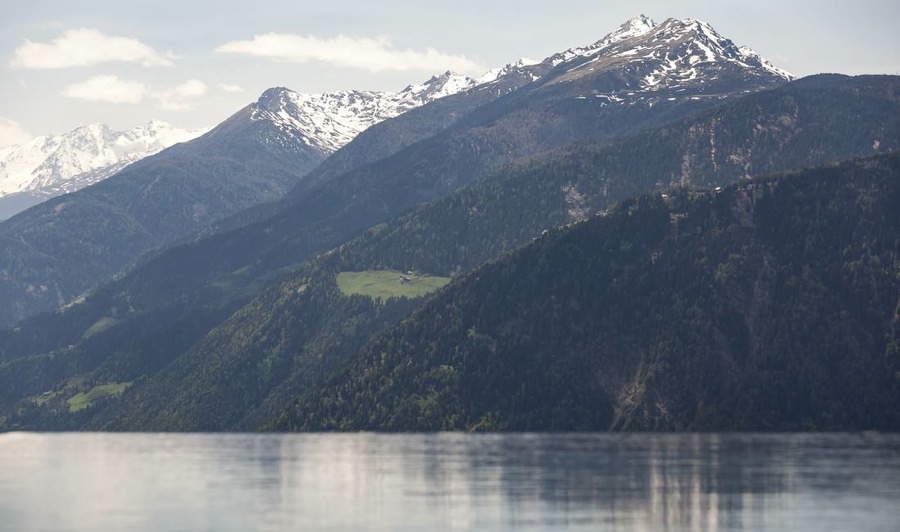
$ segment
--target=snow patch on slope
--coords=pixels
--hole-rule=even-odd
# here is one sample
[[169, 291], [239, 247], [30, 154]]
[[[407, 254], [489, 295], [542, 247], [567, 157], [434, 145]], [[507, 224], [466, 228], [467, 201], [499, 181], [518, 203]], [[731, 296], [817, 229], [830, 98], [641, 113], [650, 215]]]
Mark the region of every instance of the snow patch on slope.
[[[524, 57], [514, 62], [501, 67], [489, 70], [478, 79], [478, 84], [485, 84], [494, 82], [513, 72], [521, 71], [530, 66], [539, 65], [543, 61]], [[532, 81], [537, 80], [539, 77], [533, 73], [531, 76]]]

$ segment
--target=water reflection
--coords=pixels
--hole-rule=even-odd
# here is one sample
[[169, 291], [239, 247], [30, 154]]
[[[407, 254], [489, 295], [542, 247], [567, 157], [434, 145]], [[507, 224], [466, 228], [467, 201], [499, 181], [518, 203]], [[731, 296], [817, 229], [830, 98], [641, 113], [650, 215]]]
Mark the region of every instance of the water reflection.
[[702, 531], [741, 530], [894, 530], [900, 521], [900, 435], [578, 435], [473, 435], [451, 434], [408, 435], [6, 434], [0, 436], [0, 530], [645, 530]]

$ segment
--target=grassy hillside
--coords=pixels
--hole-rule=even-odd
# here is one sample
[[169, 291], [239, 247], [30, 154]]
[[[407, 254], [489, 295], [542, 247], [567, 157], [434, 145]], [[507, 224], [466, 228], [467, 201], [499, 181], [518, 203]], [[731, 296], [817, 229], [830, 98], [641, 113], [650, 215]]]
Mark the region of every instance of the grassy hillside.
[[337, 275], [336, 281], [338, 287], [344, 295], [362, 295], [381, 300], [393, 298], [414, 298], [424, 296], [444, 286], [450, 282], [450, 277], [436, 277], [418, 274], [412, 271], [404, 272], [393, 270], [368, 270], [360, 272], [342, 272]]

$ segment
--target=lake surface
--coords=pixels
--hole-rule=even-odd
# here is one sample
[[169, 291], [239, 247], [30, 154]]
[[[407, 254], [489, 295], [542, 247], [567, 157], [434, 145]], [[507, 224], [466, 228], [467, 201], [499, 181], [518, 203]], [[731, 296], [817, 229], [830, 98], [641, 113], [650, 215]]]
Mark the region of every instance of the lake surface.
[[900, 435], [862, 434], [751, 435], [550, 434], [476, 435], [450, 434], [406, 435], [344, 434], [302, 435], [204, 434], [0, 434], [0, 531], [89, 531], [448, 530], [621, 530], [723, 531], [727, 530], [900, 531]]

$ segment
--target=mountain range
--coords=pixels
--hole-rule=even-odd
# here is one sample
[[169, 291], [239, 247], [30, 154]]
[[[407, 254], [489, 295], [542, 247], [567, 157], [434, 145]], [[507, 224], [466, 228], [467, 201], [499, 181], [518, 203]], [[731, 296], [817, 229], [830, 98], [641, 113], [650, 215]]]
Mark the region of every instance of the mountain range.
[[[637, 17], [592, 46], [567, 50], [533, 65], [511, 64], [478, 86], [407, 113], [351, 143], [312, 172], [306, 173], [324, 158], [322, 151], [302, 141], [284, 123], [252, 118], [288, 115], [294, 97], [274, 97], [285, 90], [272, 90], [204, 136], [137, 164], [111, 180], [67, 198], [109, 204], [108, 190], [116, 182], [115, 203], [91, 223], [116, 229], [116, 233], [69, 231], [85, 225], [84, 220], [61, 223], [68, 213], [80, 216], [77, 209], [59, 210], [49, 201], [12, 224], [0, 224], [0, 233], [8, 244], [6, 252], [14, 261], [0, 281], [0, 291], [11, 304], [0, 312], [0, 323], [9, 323], [28, 315], [64, 304], [149, 249], [173, 241], [245, 207], [280, 197], [289, 181], [294, 184], [286, 204], [261, 210], [269, 219], [260, 223], [258, 216], [230, 222], [223, 227], [240, 229], [199, 241], [194, 248], [215, 247], [207, 251], [193, 251], [211, 259], [204, 267], [168, 264], [164, 284], [187, 290], [206, 285], [210, 275], [238, 270], [261, 260], [269, 271], [296, 263], [387, 217], [457, 189], [496, 167], [526, 155], [579, 140], [604, 140], [637, 132], [714, 105], [726, 97], [782, 84], [789, 78], [779, 71], [752, 65], [734, 71], [733, 44], [699, 22], [669, 20], [653, 28], [646, 17]], [[662, 68], [678, 53], [689, 64], [702, 44], [723, 54], [692, 62], [697, 75], [668, 89], [667, 81], [647, 86], [645, 76]], [[160, 174], [169, 181], [177, 179], [194, 190], [173, 195], [163, 186], [164, 198], [146, 202], [145, 189]], [[266, 175], [262, 190], [249, 191], [232, 198], [217, 197], [233, 190], [210, 181], [234, 173], [235, 186], [247, 188], [248, 176]], [[616, 59], [594, 65], [607, 51], [618, 58], [625, 43], [645, 53], [633, 61]], [[601, 87], [618, 99], [586, 98], [583, 83]], [[189, 161], [197, 153], [222, 168]], [[222, 248], [245, 250], [235, 257], [222, 257]], [[278, 160], [282, 173], [264, 170]], [[273, 111], [272, 102], [287, 106], [281, 111]], [[205, 279], [189, 277], [199, 269]]]
[[152, 121], [145, 125], [122, 131], [115, 131], [105, 124], [93, 124], [79, 127], [60, 135], [43, 135], [23, 144], [0, 148], [0, 220], [6, 219], [28, 207], [55, 196], [75, 191], [98, 182], [118, 172], [131, 163], [158, 152], [177, 143], [188, 141], [206, 132], [206, 129], [181, 129], [160, 121]]
[[[10, 303], [0, 320], [16, 326], [0, 333], [0, 427], [139, 430], [309, 429], [452, 429], [709, 428], [720, 426], [730, 410], [691, 419], [688, 408], [661, 417], [642, 401], [634, 416], [617, 417], [602, 408], [594, 419], [577, 417], [589, 394], [576, 386], [560, 404], [552, 393], [577, 368], [594, 370], [592, 352], [572, 351], [573, 364], [554, 371], [541, 359], [545, 344], [535, 344], [534, 359], [552, 385], [506, 364], [513, 355], [497, 356], [496, 374], [481, 367], [477, 383], [508, 389], [491, 375], [517, 374], [529, 390], [511, 411], [492, 403], [452, 373], [463, 366], [424, 346], [412, 350], [430, 354], [407, 376], [396, 371], [419, 338], [441, 345], [455, 342], [464, 316], [432, 309], [434, 305], [477, 304], [476, 293], [535, 308], [546, 314], [546, 345], [564, 345], [567, 324], [579, 324], [578, 309], [589, 308], [588, 320], [601, 311], [584, 303], [542, 306], [528, 302], [548, 280], [535, 265], [510, 267], [516, 276], [468, 290], [484, 261], [516, 262], [558, 234], [584, 234], [582, 226], [619, 228], [638, 213], [650, 221], [629, 228], [620, 257], [598, 236], [608, 268], [631, 268], [632, 251], [652, 240], [651, 257], [705, 256], [715, 234], [738, 235], [757, 212], [743, 193], [764, 174], [799, 170], [900, 148], [900, 83], [896, 77], [826, 75], [797, 80], [747, 48], [738, 47], [701, 21], [670, 19], [658, 24], [640, 15], [592, 45], [566, 50], [540, 61], [519, 60], [475, 80], [447, 73], [394, 94], [352, 91], [311, 97], [277, 87], [203, 136], [137, 162], [104, 182], [40, 205], [0, 225], [0, 292]], [[555, 246], [542, 256], [574, 290], [585, 290], [590, 268], [573, 264], [573, 274], [566, 273], [565, 256], [599, 265], [589, 243], [580, 255]], [[494, 331], [463, 324], [468, 338], [491, 351], [507, 330], [532, 330], [530, 317], [510, 315]], [[799, 427], [799, 418], [767, 418], [751, 408], [742, 427]], [[841, 216], [869, 218], [886, 212], [849, 199], [832, 206]], [[893, 176], [892, 158], [839, 167], [844, 180], [872, 167]], [[852, 182], [836, 190], [842, 199], [890, 190], [888, 182], [869, 189]], [[653, 325], [670, 331], [670, 322], [637, 320], [632, 338], [652, 338]], [[622, 377], [636, 368], [615, 349], [606, 355], [622, 367], [616, 384], [646, 382]], [[784, 204], [802, 210], [805, 201], [825, 201], [813, 193], [792, 195]], [[810, 417], [812, 427], [860, 427], [845, 414], [837, 424]], [[764, 234], [744, 241], [728, 235], [726, 245], [770, 246]], [[719, 327], [724, 342], [740, 343], [747, 330]], [[390, 294], [420, 294], [450, 281], [436, 298], [394, 298]], [[735, 290], [703, 296], [723, 300], [703, 312], [728, 307]], [[738, 198], [709, 212], [703, 198]], [[815, 235], [822, 227], [799, 229], [805, 221], [790, 217], [784, 224]], [[71, 397], [92, 396], [87, 408], [71, 409]], [[436, 337], [420, 316], [439, 331], [448, 318], [447, 340]], [[890, 388], [877, 388], [871, 404], [883, 405]], [[661, 283], [665, 274], [650, 272], [640, 282]], [[876, 345], [867, 344], [856, 360], [867, 361]], [[684, 262], [674, 262], [665, 272], [688, 272]], [[385, 393], [377, 383], [395, 380], [399, 387]], [[646, 293], [646, 284], [625, 284], [636, 293]], [[859, 303], [880, 310], [885, 304], [865, 299]], [[698, 190], [729, 187], [725, 196]], [[358, 286], [380, 285], [380, 297]], [[891, 426], [891, 418], [879, 417], [871, 425]], [[606, 298], [612, 289], [601, 283], [597, 293]], [[603, 404], [616, 405], [607, 386]], [[518, 289], [515, 279], [538, 279]], [[854, 236], [844, 245], [855, 258]], [[824, 169], [803, 182], [819, 182]], [[756, 308], [742, 319], [760, 319]], [[791, 312], [793, 303], [771, 308]]]

